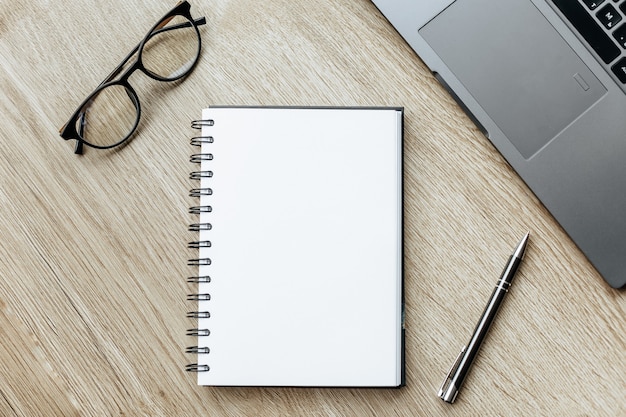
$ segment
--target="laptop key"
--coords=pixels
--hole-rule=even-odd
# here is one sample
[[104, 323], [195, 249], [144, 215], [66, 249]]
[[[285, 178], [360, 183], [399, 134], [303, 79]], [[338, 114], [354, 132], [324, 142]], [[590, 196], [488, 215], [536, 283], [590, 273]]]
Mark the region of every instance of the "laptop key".
[[604, 31], [603, 29], [589, 13], [583, 5], [574, 0], [551, 0], [597, 54], [605, 64], [608, 64], [617, 58], [620, 54], [620, 50], [618, 47]]
[[622, 18], [618, 11], [610, 4], [609, 4], [600, 9], [596, 15], [600, 22], [609, 30], [615, 27], [616, 24], [620, 22]]
[[613, 72], [622, 83], [626, 84], [626, 57], [622, 58], [614, 65], [611, 68]]
[[603, 0], [583, 0], [583, 1], [591, 11], [595, 9], [605, 1]]
[[616, 29], [613, 33], [613, 36], [620, 45], [625, 49], [626, 49], [626, 24], [622, 24], [621, 26]]

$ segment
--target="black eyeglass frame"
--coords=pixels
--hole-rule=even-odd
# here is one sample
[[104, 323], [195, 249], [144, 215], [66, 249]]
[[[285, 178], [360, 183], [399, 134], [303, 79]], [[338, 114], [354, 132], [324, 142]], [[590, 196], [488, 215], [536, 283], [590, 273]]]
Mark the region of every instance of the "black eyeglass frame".
[[[98, 149], [109, 149], [120, 145], [128, 140], [137, 129], [141, 116], [141, 107], [137, 93], [127, 80], [137, 69], [154, 80], [165, 82], [172, 82], [182, 79], [192, 72], [198, 62], [201, 50], [201, 38], [198, 26], [206, 24], [205, 16], [195, 19], [191, 16], [191, 4], [187, 1], [181, 1], [155, 24], [148, 32], [144, 38], [105, 79], [78, 107], [69, 120], [60, 130], [60, 136], [65, 140], [77, 140], [74, 154], [82, 154], [84, 145]], [[110, 145], [99, 145], [91, 143], [83, 138], [83, 131], [85, 115], [84, 110], [88, 103], [105, 89], [116, 85], [124, 87], [136, 109], [136, 119], [134, 124], [127, 135], [117, 142]], [[142, 59], [143, 47], [152, 37], [162, 32], [189, 27], [189, 24], [193, 26], [196, 32], [198, 40], [198, 45], [194, 62], [186, 71], [171, 78], [162, 77], [152, 72], [144, 66]], [[183, 16], [188, 22], [175, 26], [164, 28], [167, 23], [176, 16]], [[136, 53], [136, 59], [124, 72], [120, 73]], [[80, 119], [82, 119], [78, 131], [77, 126]]]

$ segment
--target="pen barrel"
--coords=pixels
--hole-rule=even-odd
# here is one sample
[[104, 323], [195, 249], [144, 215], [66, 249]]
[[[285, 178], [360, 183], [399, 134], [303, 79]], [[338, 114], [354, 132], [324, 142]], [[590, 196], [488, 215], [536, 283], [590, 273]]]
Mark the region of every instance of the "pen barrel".
[[482, 344], [496, 315], [498, 310], [508, 291], [517, 270], [521, 262], [521, 258], [511, 256], [507, 263], [496, 286], [482, 315], [475, 328], [464, 355], [460, 360], [457, 370], [451, 377], [451, 381], [458, 391], [461, 387]]

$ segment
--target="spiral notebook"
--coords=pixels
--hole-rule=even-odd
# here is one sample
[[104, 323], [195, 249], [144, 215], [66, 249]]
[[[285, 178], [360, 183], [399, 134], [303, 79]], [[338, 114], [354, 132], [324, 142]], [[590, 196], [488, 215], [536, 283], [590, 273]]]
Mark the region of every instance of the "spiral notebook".
[[190, 243], [194, 275], [188, 279], [194, 292], [189, 297], [195, 308], [189, 315], [197, 326], [187, 332], [193, 343], [186, 351], [198, 359], [186, 369], [197, 373], [199, 386], [399, 387], [404, 384], [403, 275], [403, 108], [212, 107], [202, 110], [202, 119], [192, 124], [202, 132], [190, 142], [201, 148], [190, 159], [199, 165], [190, 176], [200, 183], [190, 194], [200, 199], [191, 210], [199, 219], [190, 229], [199, 233], [198, 240]]

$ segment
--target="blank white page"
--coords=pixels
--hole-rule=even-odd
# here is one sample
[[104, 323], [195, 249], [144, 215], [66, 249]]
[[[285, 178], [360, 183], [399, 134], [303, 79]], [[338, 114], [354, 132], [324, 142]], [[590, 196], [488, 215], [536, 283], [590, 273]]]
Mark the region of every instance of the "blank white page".
[[212, 194], [201, 198], [201, 206], [211, 206], [211, 212], [201, 214], [200, 223], [211, 223], [211, 230], [200, 232], [200, 240], [211, 241], [211, 247], [200, 249], [199, 258], [211, 258], [210, 265], [200, 266], [199, 274], [211, 276], [210, 283], [200, 284], [198, 292], [210, 294], [210, 300], [199, 302], [199, 311], [210, 311], [210, 318], [198, 320], [198, 328], [210, 330], [210, 335], [198, 337], [198, 345], [208, 347], [211, 353], [198, 355], [198, 363], [210, 367], [207, 372], [198, 373], [199, 385], [236, 386], [400, 386], [403, 372], [402, 301], [402, 111], [398, 109], [334, 108], [216, 108], [203, 109], [203, 119], [215, 121], [213, 125], [204, 127], [201, 135], [213, 137], [213, 143], [203, 144], [202, 153], [214, 155], [212, 160], [202, 162], [202, 171], [213, 171], [213, 177], [202, 179], [201, 188], [211, 188]]

